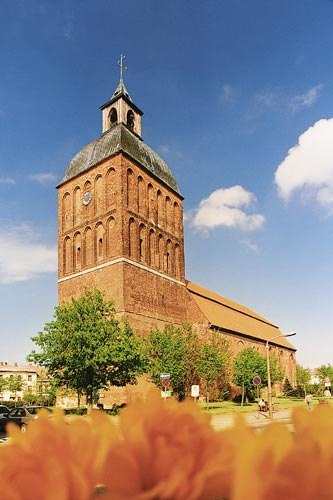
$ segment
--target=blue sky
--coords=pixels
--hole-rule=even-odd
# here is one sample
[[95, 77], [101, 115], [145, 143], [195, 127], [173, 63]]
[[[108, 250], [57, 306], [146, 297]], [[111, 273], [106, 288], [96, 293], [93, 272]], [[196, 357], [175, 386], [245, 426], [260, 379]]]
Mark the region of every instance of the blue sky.
[[57, 238], [57, 200], [55, 187], [62, 177], [70, 160], [78, 150], [101, 134], [100, 106], [111, 96], [119, 81], [119, 54], [126, 54], [126, 85], [135, 103], [144, 111], [143, 134], [145, 142], [159, 152], [173, 171], [184, 196], [186, 268], [187, 278], [249, 307], [278, 324], [283, 332], [297, 331], [294, 343], [298, 350], [298, 362], [305, 366], [314, 367], [333, 362], [333, 259], [333, 2], [328, 0], [201, 0], [138, 1], [86, 0], [0, 0], [0, 262], [1, 360], [22, 362], [33, 347], [30, 337], [51, 320], [57, 299], [56, 248]]

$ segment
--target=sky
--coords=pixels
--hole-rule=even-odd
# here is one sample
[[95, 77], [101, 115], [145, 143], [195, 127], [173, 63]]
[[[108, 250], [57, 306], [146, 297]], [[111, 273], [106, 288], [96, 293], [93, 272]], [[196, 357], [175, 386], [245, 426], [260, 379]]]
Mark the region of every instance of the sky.
[[135, 104], [143, 111], [143, 139], [169, 164], [184, 197], [186, 274], [188, 279], [252, 309], [280, 327], [283, 333], [298, 332], [292, 340], [297, 350], [297, 363], [312, 368], [333, 362], [333, 40], [333, 0], [167, 0], [93, 0], [0, 0], [0, 306], [1, 328], [0, 360], [23, 363], [34, 345], [31, 339], [52, 317], [57, 301], [57, 185], [61, 180], [72, 157], [85, 145], [101, 135], [101, 115], [99, 107], [109, 99], [118, 84], [120, 54], [126, 55], [125, 83]]

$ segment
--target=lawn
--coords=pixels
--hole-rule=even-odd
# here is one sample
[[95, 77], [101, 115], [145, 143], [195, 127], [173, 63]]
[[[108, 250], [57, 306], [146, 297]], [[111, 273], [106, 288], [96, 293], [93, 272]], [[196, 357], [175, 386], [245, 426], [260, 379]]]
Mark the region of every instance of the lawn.
[[[203, 411], [207, 412], [211, 415], [221, 414], [226, 413], [238, 413], [253, 412], [257, 411], [258, 407], [257, 402], [249, 403], [244, 404], [242, 407], [240, 403], [235, 403], [231, 401], [224, 401], [220, 402], [212, 402], [207, 404], [203, 402], [198, 402]], [[274, 397], [273, 401], [275, 408], [280, 410], [285, 409], [297, 407], [301, 406], [302, 407], [306, 406], [304, 399], [292, 398], [278, 397]], [[318, 400], [314, 399], [313, 404], [318, 404]]]

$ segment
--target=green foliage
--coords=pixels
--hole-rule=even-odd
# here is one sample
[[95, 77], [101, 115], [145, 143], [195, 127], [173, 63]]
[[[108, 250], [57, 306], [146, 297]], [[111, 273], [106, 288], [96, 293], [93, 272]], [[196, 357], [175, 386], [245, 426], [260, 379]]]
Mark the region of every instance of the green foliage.
[[147, 338], [145, 346], [146, 364], [146, 371], [157, 386], [161, 387], [161, 380], [160, 375], [163, 373], [169, 373], [172, 387], [174, 392], [181, 401], [189, 391], [192, 384], [197, 381], [195, 371], [195, 364], [198, 353], [198, 338], [189, 325], [185, 325], [179, 328], [169, 325], [162, 331], [157, 329], [153, 330]]
[[87, 401], [91, 404], [97, 391], [103, 388], [107, 388], [108, 384], [122, 386], [136, 382], [136, 377], [142, 370], [142, 359], [139, 347], [140, 341], [133, 333], [127, 323], [123, 328], [115, 318], [114, 302], [104, 300], [102, 293], [97, 290], [87, 290], [79, 299], [72, 299], [71, 303], [56, 307], [53, 321], [45, 324], [44, 330], [31, 339], [39, 346], [40, 352], [34, 350], [26, 359], [46, 368], [58, 387], [67, 387], [75, 390], [79, 396], [83, 394], [87, 395]]
[[316, 369], [316, 373], [319, 378], [321, 383], [324, 384], [324, 380], [326, 376], [327, 377], [330, 379], [331, 383], [333, 383], [333, 366], [332, 366], [329, 364], [325, 365], [323, 365]]
[[289, 396], [293, 395], [294, 389], [288, 379], [286, 379], [283, 385], [283, 393], [285, 396]]
[[305, 386], [309, 384], [310, 384], [311, 376], [311, 371], [309, 368], [305, 368], [298, 364], [296, 366], [296, 381], [297, 385], [301, 385]]
[[0, 394], [6, 389], [8, 385], [7, 378], [3, 377], [0, 377]]
[[201, 342], [189, 324], [178, 327], [169, 325], [162, 331], [156, 329], [152, 331], [146, 341], [145, 347], [146, 363], [146, 371], [157, 386], [161, 387], [161, 373], [170, 373], [170, 382], [174, 392], [180, 400], [190, 395], [191, 385], [198, 384], [202, 381], [206, 389], [206, 396], [209, 388], [216, 387], [220, 393], [226, 385], [226, 376], [229, 372], [228, 365], [229, 354], [227, 342], [220, 338], [218, 334], [212, 334], [205, 343]]
[[267, 384], [267, 374], [266, 359], [255, 350], [251, 348], [244, 349], [235, 357], [233, 365], [233, 381], [237, 386], [242, 387], [244, 386], [248, 391], [253, 391], [253, 377], [258, 376], [260, 377], [263, 385]]
[[8, 378], [7, 379], [7, 386], [9, 391], [13, 393], [15, 393], [15, 401], [17, 392], [22, 390], [23, 386], [23, 380], [21, 375], [14, 375], [16, 376], [11, 376]]
[[216, 334], [214, 332], [210, 337], [207, 342], [201, 344], [199, 350], [199, 355], [196, 364], [196, 370], [204, 384], [206, 395], [206, 402], [209, 402], [209, 390], [214, 384], [218, 384], [219, 381], [220, 390], [227, 385], [227, 380], [229, 373], [229, 358], [230, 360], [229, 346], [227, 342]]

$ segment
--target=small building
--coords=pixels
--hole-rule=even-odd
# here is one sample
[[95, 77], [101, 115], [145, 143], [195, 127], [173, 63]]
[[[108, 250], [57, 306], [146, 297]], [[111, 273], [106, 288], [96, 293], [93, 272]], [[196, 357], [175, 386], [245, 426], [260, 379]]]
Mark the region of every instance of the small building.
[[1, 385], [0, 388], [0, 400], [7, 401], [21, 401], [25, 393], [32, 393], [36, 394], [38, 390], [38, 383], [39, 373], [41, 372], [41, 368], [31, 364], [25, 365], [21, 365], [17, 363], [9, 364], [5, 361], [0, 361], [0, 378], [4, 378], [8, 382], [15, 377], [21, 377], [22, 383], [17, 386], [18, 390], [10, 390], [10, 387], [5, 387], [1, 392]]

